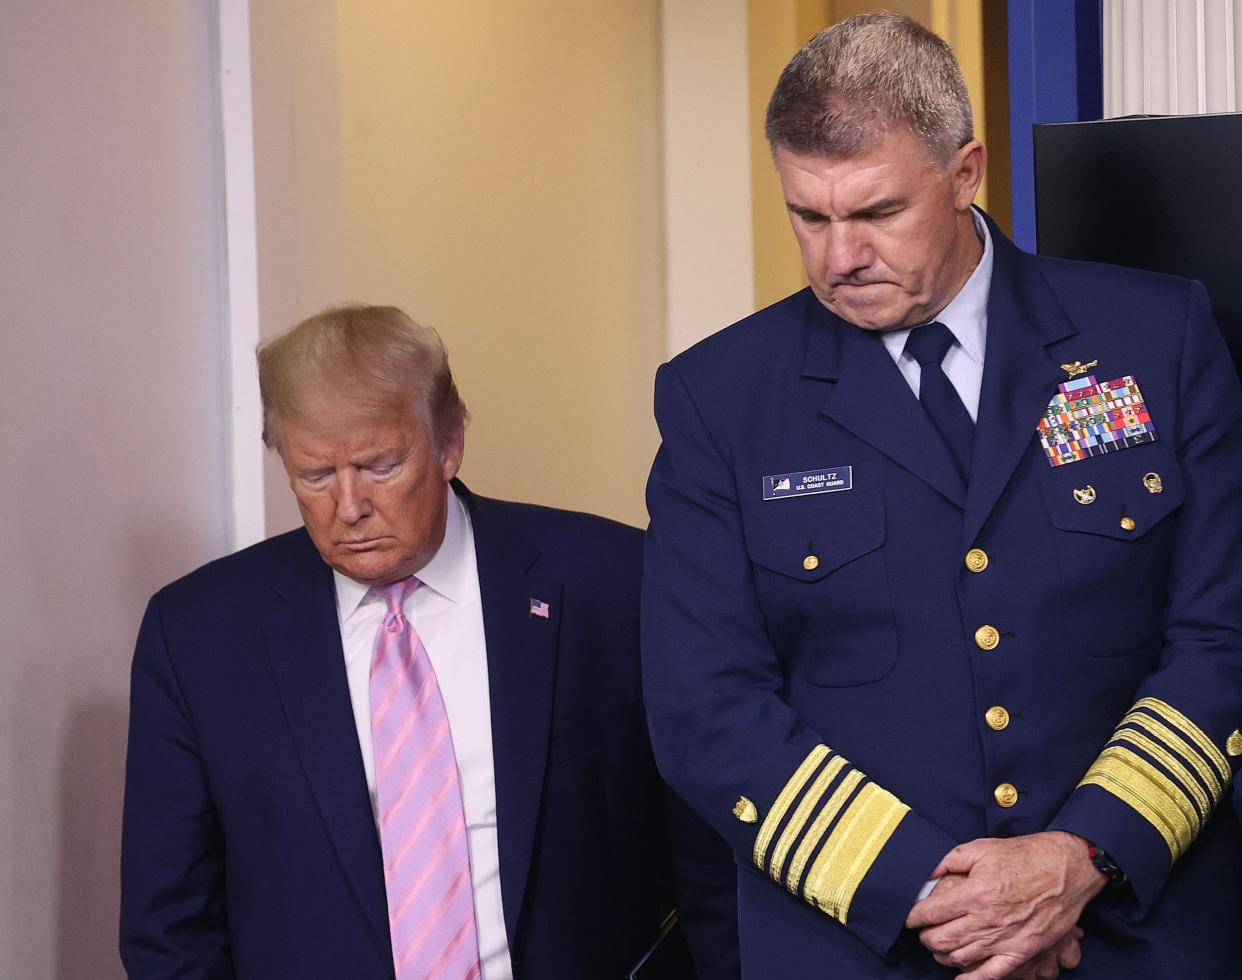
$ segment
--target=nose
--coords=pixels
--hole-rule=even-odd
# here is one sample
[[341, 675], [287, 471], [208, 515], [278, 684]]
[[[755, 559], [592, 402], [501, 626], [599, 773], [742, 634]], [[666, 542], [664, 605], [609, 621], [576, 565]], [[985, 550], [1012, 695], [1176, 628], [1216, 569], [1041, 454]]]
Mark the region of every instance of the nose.
[[356, 470], [348, 469], [338, 475], [338, 493], [336, 505], [338, 519], [343, 523], [349, 525], [356, 524], [371, 514], [372, 505], [360, 475]]
[[827, 272], [834, 278], [844, 279], [869, 267], [874, 259], [874, 254], [865, 231], [852, 221], [842, 221], [831, 224], [826, 233], [825, 263]]

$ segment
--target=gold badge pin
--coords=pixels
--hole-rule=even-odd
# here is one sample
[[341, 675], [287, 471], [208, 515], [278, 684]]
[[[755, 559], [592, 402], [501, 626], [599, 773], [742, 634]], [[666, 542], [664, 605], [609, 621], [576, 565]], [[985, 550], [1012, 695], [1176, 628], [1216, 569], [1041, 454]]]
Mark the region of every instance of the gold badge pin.
[[1080, 504], [1085, 505], [1089, 505], [1095, 502], [1097, 498], [1097, 493], [1095, 489], [1091, 484], [1081, 488], [1074, 488], [1073, 493], [1074, 499]]
[[1148, 472], [1142, 479], [1143, 484], [1150, 494], [1157, 494], [1162, 493], [1163, 489], [1162, 478], [1157, 472]]
[[741, 822], [748, 824], [752, 824], [758, 822], [758, 812], [757, 808], [753, 802], [744, 796], [739, 798], [732, 810], [733, 815]]
[[1096, 359], [1086, 363], [1076, 360], [1072, 362], [1060, 365], [1061, 369], [1067, 372], [1068, 378], [1071, 380], [1080, 375], [1084, 374], [1089, 370], [1097, 366], [1099, 362]]
[[1226, 752], [1231, 757], [1236, 757], [1242, 754], [1242, 731], [1235, 729], [1230, 735], [1226, 741]]

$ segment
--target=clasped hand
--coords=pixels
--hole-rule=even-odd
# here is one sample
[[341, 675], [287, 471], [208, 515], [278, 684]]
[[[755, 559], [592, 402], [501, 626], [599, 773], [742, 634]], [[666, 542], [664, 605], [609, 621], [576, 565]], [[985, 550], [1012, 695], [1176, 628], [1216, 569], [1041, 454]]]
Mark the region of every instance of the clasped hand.
[[1078, 965], [1080, 954], [1078, 942], [1083, 933], [1076, 926], [1084, 906], [1102, 889], [1107, 879], [1091, 865], [1086, 842], [1070, 833], [1052, 831], [1005, 839], [978, 839], [950, 850], [931, 875], [941, 880], [930, 896], [916, 903], [907, 918], [906, 927], [920, 931], [920, 941], [942, 965], [959, 968], [959, 980], [1048, 980]]

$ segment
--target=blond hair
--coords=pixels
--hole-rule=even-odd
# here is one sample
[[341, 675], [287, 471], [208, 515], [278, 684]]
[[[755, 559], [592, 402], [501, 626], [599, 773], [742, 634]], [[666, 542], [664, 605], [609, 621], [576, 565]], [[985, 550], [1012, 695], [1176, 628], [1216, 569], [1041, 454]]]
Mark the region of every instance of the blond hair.
[[341, 422], [385, 416], [409, 410], [421, 419], [434, 445], [444, 447], [447, 439], [467, 423], [468, 414], [454, 384], [444, 344], [434, 329], [417, 323], [395, 306], [349, 305], [331, 308], [309, 318], [258, 348], [257, 355], [263, 414], [263, 441], [268, 447], [280, 449], [280, 420], [327, 418]]
[[796, 153], [846, 159], [868, 151], [898, 126], [905, 125], [924, 143], [934, 164], [946, 168], [956, 151], [973, 139], [973, 124], [969, 95], [959, 65], [947, 43], [911, 18], [889, 12], [874, 12], [845, 19], [820, 32], [797, 53], [782, 72], [767, 108], [765, 132], [773, 150], [779, 147]]

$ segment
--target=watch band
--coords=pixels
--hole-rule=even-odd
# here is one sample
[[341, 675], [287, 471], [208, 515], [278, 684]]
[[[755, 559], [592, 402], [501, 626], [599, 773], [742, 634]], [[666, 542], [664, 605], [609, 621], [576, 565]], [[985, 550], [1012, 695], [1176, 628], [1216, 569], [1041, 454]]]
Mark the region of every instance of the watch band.
[[1105, 850], [1088, 841], [1088, 851], [1091, 862], [1096, 869], [1106, 876], [1108, 883], [1106, 887], [1111, 888], [1118, 888], [1125, 884], [1127, 879], [1125, 874]]

